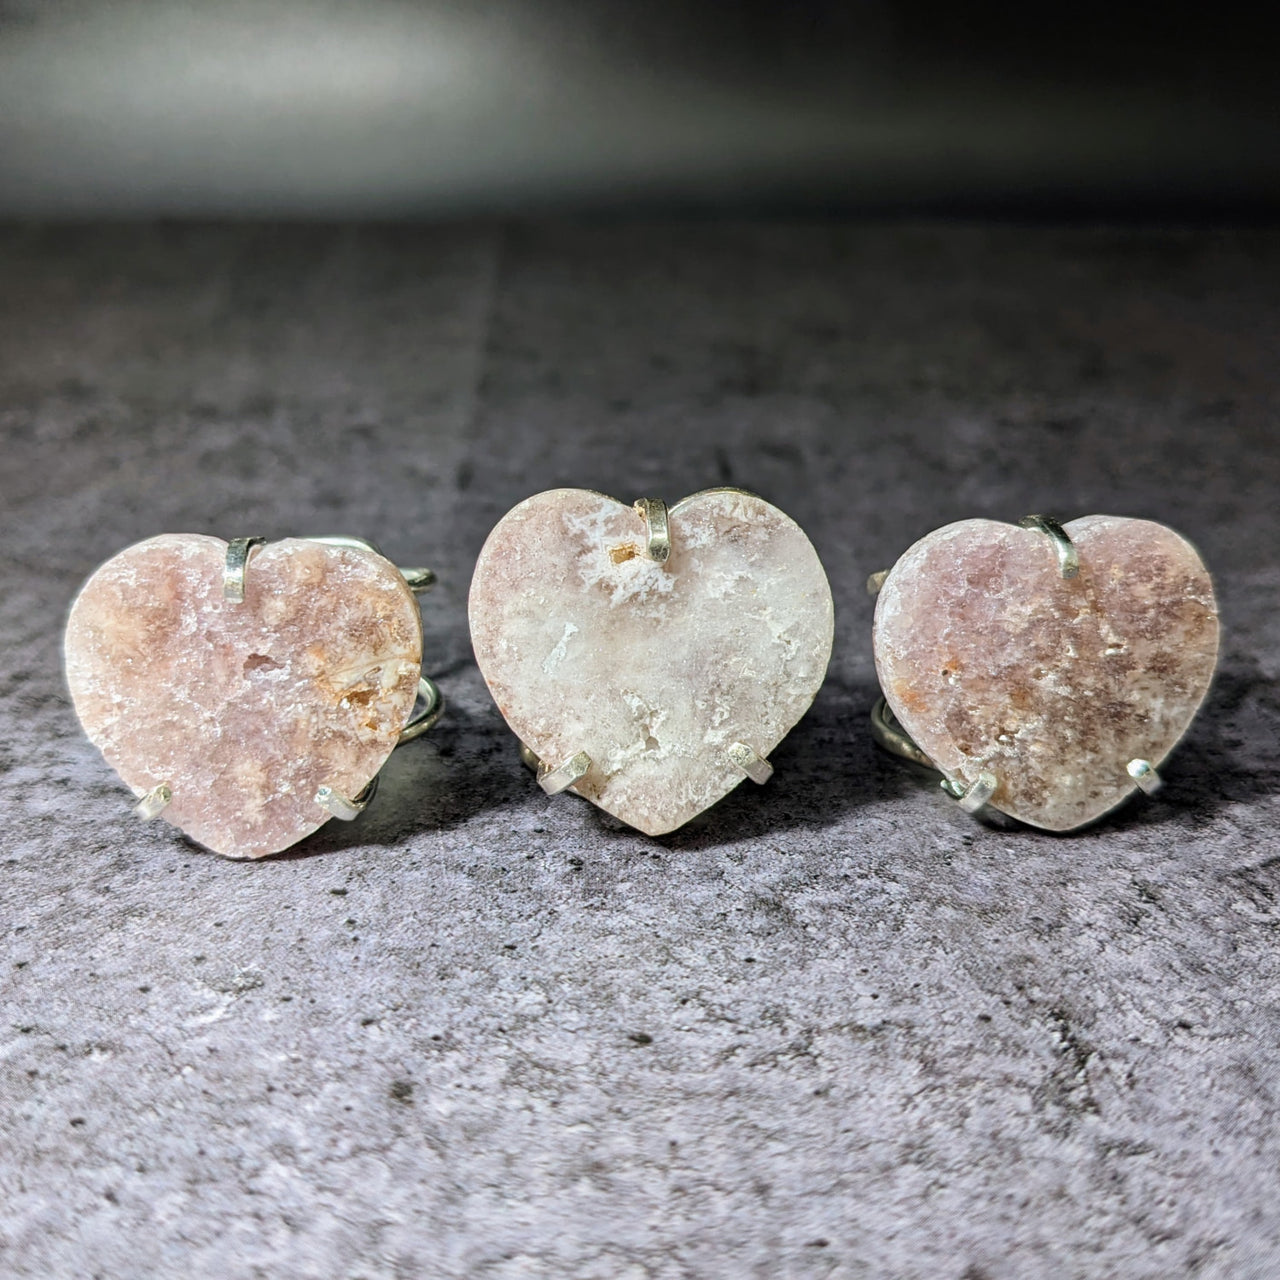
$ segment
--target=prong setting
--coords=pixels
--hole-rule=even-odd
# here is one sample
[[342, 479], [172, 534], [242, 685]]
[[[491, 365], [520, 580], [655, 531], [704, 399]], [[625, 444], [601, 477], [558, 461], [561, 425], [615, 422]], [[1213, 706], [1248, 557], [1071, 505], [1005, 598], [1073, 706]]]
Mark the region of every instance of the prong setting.
[[1042, 533], [1053, 540], [1061, 577], [1068, 580], [1077, 577], [1080, 567], [1077, 549], [1061, 524], [1054, 518], [1039, 514], [1032, 514], [1021, 519], [1018, 524], [1024, 528]]
[[570, 788], [588, 772], [592, 763], [590, 755], [584, 751], [579, 751], [568, 760], [556, 767], [549, 767], [545, 761], [539, 761], [537, 772], [538, 783], [546, 794], [555, 795]]
[[953, 780], [944, 778], [940, 784], [945, 791], [957, 800], [960, 808], [970, 814], [975, 814], [989, 802], [997, 790], [999, 783], [995, 774], [988, 770], [983, 770], [975, 781], [967, 785]]
[[1163, 787], [1163, 781], [1155, 768], [1147, 759], [1136, 758], [1128, 762], [1126, 771], [1140, 789], [1147, 795], [1153, 795]]
[[248, 563], [254, 549], [264, 544], [267, 539], [260, 537], [238, 537], [228, 542], [224, 566], [223, 581], [223, 598], [232, 603], [243, 603], [245, 598], [246, 574]]
[[671, 551], [670, 527], [667, 506], [662, 500], [642, 498], [634, 502], [634, 508], [646, 525], [646, 544], [644, 553], [647, 559], [659, 564], [665, 564], [669, 558]]
[[134, 812], [142, 821], [149, 821], [155, 818], [171, 803], [173, 795], [170, 783], [162, 782], [149, 790], [140, 797], [132, 808]]
[[726, 752], [732, 764], [756, 784], [762, 785], [768, 781], [774, 772], [772, 765], [747, 744], [737, 741], [729, 745]]
[[349, 797], [330, 785], [321, 785], [314, 796], [314, 802], [326, 810], [333, 817], [343, 821], [351, 821], [360, 815], [367, 807], [377, 790], [377, 779], [376, 777], [354, 797]]

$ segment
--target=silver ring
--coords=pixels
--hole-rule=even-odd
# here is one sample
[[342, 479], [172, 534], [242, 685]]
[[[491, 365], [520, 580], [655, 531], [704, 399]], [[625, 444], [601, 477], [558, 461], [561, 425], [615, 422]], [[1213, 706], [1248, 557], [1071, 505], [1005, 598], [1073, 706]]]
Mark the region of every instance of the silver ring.
[[872, 736], [878, 745], [894, 754], [930, 769], [940, 772], [930, 757], [908, 736], [882, 694], [874, 704], [870, 714]]
[[445, 700], [437, 684], [429, 677], [421, 676], [419, 681], [417, 696], [412, 714], [399, 735], [397, 745], [402, 745], [417, 738], [428, 731], [439, 721], [445, 710]]

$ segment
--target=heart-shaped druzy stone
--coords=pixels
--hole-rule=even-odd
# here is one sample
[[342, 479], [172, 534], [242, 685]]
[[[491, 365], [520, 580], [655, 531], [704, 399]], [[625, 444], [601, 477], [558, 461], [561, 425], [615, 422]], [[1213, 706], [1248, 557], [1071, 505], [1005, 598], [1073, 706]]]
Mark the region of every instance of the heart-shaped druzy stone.
[[353, 798], [376, 776], [412, 712], [421, 668], [421, 620], [414, 596], [395, 567], [372, 551], [293, 538], [265, 545], [249, 559], [243, 603], [222, 598], [227, 542], [203, 535], [172, 534], [152, 538], [123, 550], [93, 573], [72, 606], [65, 641], [66, 672], [75, 708], [88, 736], [137, 795], [167, 783], [173, 795], [162, 816], [204, 845], [229, 857], [254, 858], [281, 851], [320, 827], [331, 815], [314, 800], [322, 784]]
[[1158, 766], [1178, 742], [1207, 693], [1216, 663], [1219, 627], [1212, 581], [1195, 549], [1172, 529], [1146, 520], [1091, 515], [1064, 526], [1080, 558], [1076, 577], [1061, 577], [1054, 541], [1043, 532], [983, 519], [963, 520], [935, 531], [912, 546], [893, 567], [879, 592], [874, 625], [874, 658], [885, 699], [906, 730], [949, 780], [966, 787], [988, 770], [999, 783], [990, 804], [1027, 824], [1055, 831], [1069, 830], [1098, 818], [1130, 795], [1136, 786], [1126, 767], [1137, 758]]
[[601, 807], [650, 836], [672, 831], [728, 793], [745, 776], [726, 753], [731, 744], [744, 743], [764, 759], [809, 708], [823, 680], [832, 646], [834, 605], [818, 555], [798, 525], [768, 502], [737, 490], [711, 490], [687, 498], [669, 510], [670, 554], [664, 564], [645, 557], [646, 523], [637, 510], [591, 490], [559, 489], [533, 496], [515, 507], [492, 531], [479, 557], [470, 593], [470, 627], [478, 664], [499, 708], [516, 735], [553, 768], [586, 751], [592, 766], [574, 789]]

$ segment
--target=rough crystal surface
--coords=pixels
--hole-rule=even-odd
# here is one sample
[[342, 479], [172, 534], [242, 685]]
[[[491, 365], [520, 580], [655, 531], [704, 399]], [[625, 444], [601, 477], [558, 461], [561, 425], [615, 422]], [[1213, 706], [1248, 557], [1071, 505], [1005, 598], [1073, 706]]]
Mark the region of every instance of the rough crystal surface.
[[586, 750], [593, 764], [574, 789], [617, 817], [651, 836], [673, 831], [744, 780], [726, 752], [738, 740], [766, 758], [812, 703], [825, 675], [832, 645], [833, 607], [826, 576], [811, 544], [795, 522], [765, 501], [735, 490], [714, 490], [689, 497], [669, 510], [672, 551], [664, 565], [645, 558], [646, 525], [634, 509], [590, 490], [558, 489], [519, 503], [493, 530], [480, 555], [470, 593], [470, 625], [477, 661], [499, 708], [514, 732], [553, 767]]
[[1064, 831], [1097, 819], [1136, 790], [1126, 765], [1138, 757], [1158, 767], [1188, 727], [1209, 688], [1217, 657], [1219, 626], [1211, 578], [1193, 547], [1171, 529], [1152, 521], [1091, 515], [1065, 525], [1081, 560], [1076, 578], [1060, 577], [1053, 541], [1043, 533], [979, 518], [939, 528], [910, 548], [893, 567], [878, 596], [874, 631], [875, 662], [886, 701], [910, 734], [948, 778], [967, 786], [986, 768], [999, 780], [992, 806], [1033, 826]]
[[221, 582], [227, 543], [204, 535], [167, 534], [130, 546], [98, 568], [72, 605], [65, 641], [67, 678], [77, 714], [90, 738], [136, 795], [167, 782], [174, 796], [161, 815], [203, 845], [229, 857], [254, 858], [281, 851], [320, 827], [330, 815], [313, 800], [322, 783], [353, 797], [375, 776], [394, 746], [414, 704], [421, 661], [421, 623], [416, 601], [394, 566], [370, 551], [289, 538], [257, 549], [249, 562], [244, 603], [224, 601]]

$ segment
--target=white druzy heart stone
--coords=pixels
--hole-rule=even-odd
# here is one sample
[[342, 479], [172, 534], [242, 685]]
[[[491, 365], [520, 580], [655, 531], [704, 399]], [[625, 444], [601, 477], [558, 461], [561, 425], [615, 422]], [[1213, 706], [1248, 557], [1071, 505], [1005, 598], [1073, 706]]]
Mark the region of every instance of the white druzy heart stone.
[[526, 499], [503, 518], [485, 541], [471, 586], [468, 614], [477, 661], [496, 703], [515, 734], [553, 769], [585, 751], [592, 765], [574, 790], [649, 836], [672, 831], [724, 796], [745, 777], [726, 754], [731, 744], [744, 743], [765, 759], [807, 710], [824, 680], [833, 640], [833, 603], [825, 573], [811, 543], [793, 520], [767, 502], [737, 490], [710, 490], [687, 498], [669, 510], [671, 553], [664, 564], [645, 557], [647, 525], [636, 509], [593, 491], [560, 488]]
[[1029, 824], [1053, 831], [1069, 830], [1098, 818], [1135, 791], [1128, 763], [1140, 759], [1158, 767], [1186, 730], [1209, 689], [1218, 652], [1219, 624], [1211, 578], [1194, 548], [1170, 528], [1145, 520], [1090, 515], [1064, 526], [1080, 558], [1076, 577], [1062, 578], [1053, 540], [1039, 531], [983, 519], [962, 520], [931, 533], [905, 552], [885, 579], [877, 601], [873, 642], [877, 671], [887, 703], [912, 738], [951, 782], [967, 787], [986, 771], [998, 780], [991, 806]]
[[256, 858], [284, 850], [322, 825], [331, 815], [313, 799], [321, 785], [353, 798], [373, 779], [391, 752], [414, 707], [421, 662], [421, 620], [416, 600], [397, 568], [372, 551], [293, 538], [267, 544], [253, 553], [247, 568], [244, 602], [234, 603], [222, 598], [227, 542], [203, 535], [177, 534], [154, 537], [120, 552], [93, 573], [72, 606], [65, 642], [67, 680], [78, 715], [89, 737], [138, 796], [167, 783], [173, 797], [161, 816], [210, 849], [234, 858]]

